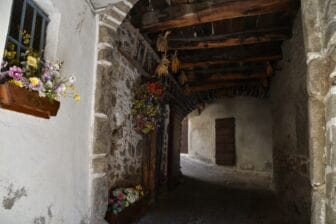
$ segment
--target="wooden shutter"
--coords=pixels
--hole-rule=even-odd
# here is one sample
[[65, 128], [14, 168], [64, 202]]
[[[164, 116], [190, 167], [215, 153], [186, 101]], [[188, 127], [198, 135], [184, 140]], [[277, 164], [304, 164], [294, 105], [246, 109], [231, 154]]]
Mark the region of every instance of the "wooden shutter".
[[236, 162], [235, 141], [235, 119], [233, 118], [227, 118], [225, 119], [217, 119], [216, 122], [216, 164], [221, 165], [230, 166], [234, 166]]

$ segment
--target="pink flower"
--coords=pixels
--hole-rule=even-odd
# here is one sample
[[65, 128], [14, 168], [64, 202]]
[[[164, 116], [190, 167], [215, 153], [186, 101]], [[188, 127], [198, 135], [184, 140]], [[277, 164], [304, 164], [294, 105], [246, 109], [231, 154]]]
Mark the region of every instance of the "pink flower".
[[23, 72], [21, 68], [16, 66], [12, 66], [14, 67], [10, 67], [9, 72], [9, 77], [10, 77], [16, 80], [21, 80], [23, 76]]
[[119, 200], [121, 200], [125, 197], [124, 196], [121, 192], [120, 194], [117, 195], [119, 196], [117, 196]]

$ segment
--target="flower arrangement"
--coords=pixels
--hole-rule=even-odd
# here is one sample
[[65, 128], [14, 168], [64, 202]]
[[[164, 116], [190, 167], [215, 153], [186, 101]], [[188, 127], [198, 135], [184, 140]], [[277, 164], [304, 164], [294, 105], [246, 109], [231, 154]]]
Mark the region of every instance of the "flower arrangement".
[[133, 121], [135, 125], [135, 130], [139, 132], [145, 133], [145, 134], [159, 127], [159, 122], [161, 118], [161, 112], [160, 105], [163, 99], [163, 92], [164, 90], [162, 86], [159, 82], [146, 82], [137, 89], [135, 93], [135, 97], [133, 101], [132, 110]]
[[4, 60], [1, 64], [0, 71], [0, 83], [8, 83], [19, 87], [38, 92], [40, 96], [48, 97], [51, 100], [56, 100], [61, 97], [72, 96], [75, 101], [79, 101], [80, 99], [79, 93], [75, 91], [75, 79], [73, 76], [67, 77], [61, 75], [61, 70], [63, 62], [52, 63], [42, 59], [40, 56], [42, 52], [37, 52], [29, 47], [30, 39], [30, 35], [23, 31], [23, 43], [28, 49], [20, 55], [20, 61], [17, 59], [16, 54], [15, 45], [8, 41], [4, 54]]
[[109, 211], [111, 211], [115, 214], [119, 213], [132, 204], [133, 204], [138, 201], [142, 198], [144, 197], [144, 191], [141, 185], [136, 185], [138, 186], [127, 188], [117, 188], [110, 192], [109, 201]]

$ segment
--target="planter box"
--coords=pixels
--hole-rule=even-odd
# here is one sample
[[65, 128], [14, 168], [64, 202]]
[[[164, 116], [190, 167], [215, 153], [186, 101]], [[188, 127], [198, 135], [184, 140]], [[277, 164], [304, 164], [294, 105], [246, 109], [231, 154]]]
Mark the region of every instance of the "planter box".
[[0, 84], [0, 108], [11, 110], [18, 112], [27, 114], [48, 119], [52, 116], [56, 116], [60, 105], [59, 101], [52, 101], [46, 97], [40, 97], [37, 92], [30, 91], [26, 89], [17, 87], [6, 83], [4, 84]]
[[143, 199], [136, 202], [119, 213], [115, 214], [112, 212], [107, 212], [105, 219], [109, 224], [130, 224], [140, 219], [146, 212], [148, 208], [148, 206], [144, 199]]

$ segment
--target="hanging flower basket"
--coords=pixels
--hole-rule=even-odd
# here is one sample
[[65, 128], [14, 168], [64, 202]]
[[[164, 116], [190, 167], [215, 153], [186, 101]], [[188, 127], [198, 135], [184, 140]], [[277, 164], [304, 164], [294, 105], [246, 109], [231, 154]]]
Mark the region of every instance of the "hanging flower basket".
[[132, 108], [132, 112], [134, 128], [135, 131], [142, 134], [147, 134], [151, 131], [159, 127], [160, 122], [162, 115], [160, 106], [163, 101], [163, 97], [164, 89], [163, 85], [157, 81], [151, 82], [146, 82], [137, 87], [133, 101]]
[[27, 89], [18, 87], [8, 83], [3, 83], [5, 84], [0, 84], [0, 108], [2, 108], [14, 111], [31, 115], [48, 119], [52, 116], [56, 116], [59, 109], [60, 105], [59, 101], [53, 100], [46, 97], [40, 97], [37, 92], [30, 91]]

